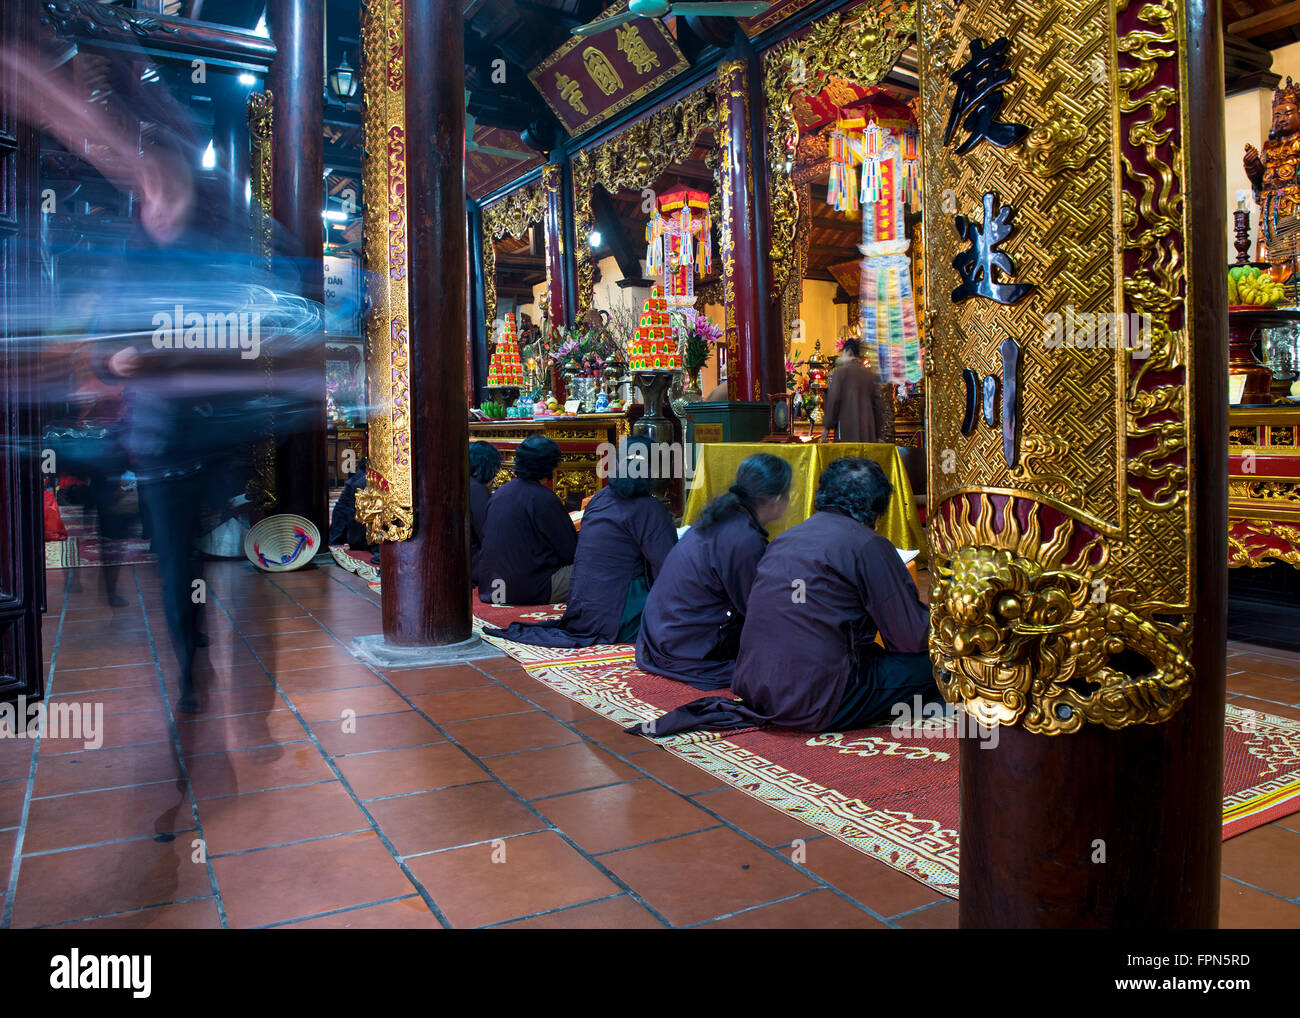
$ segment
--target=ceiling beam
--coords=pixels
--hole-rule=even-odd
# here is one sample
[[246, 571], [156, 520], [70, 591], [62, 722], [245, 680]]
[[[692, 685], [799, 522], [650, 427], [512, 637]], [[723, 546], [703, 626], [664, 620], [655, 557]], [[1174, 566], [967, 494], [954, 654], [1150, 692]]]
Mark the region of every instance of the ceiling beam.
[[1266, 35], [1300, 24], [1300, 0], [1294, 1], [1228, 24], [1227, 32], [1242, 38], [1248, 39]]

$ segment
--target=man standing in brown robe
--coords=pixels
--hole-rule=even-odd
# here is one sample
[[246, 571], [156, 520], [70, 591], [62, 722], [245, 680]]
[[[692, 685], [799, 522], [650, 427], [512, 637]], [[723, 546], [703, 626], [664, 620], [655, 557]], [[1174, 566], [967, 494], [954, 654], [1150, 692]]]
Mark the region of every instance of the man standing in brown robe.
[[860, 360], [860, 345], [856, 339], [847, 339], [843, 348], [843, 361], [831, 374], [825, 408], [823, 442], [833, 441], [838, 427], [838, 441], [857, 443], [874, 443], [881, 440], [880, 436], [885, 433], [884, 407], [878, 373]]

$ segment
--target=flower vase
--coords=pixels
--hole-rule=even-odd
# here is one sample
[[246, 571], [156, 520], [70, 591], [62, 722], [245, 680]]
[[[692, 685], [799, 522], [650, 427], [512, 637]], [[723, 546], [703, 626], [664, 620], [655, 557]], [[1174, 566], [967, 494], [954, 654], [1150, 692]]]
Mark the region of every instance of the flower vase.
[[687, 382], [682, 394], [688, 402], [702, 400], [703, 394], [700, 383], [700, 374], [704, 365], [686, 366]]

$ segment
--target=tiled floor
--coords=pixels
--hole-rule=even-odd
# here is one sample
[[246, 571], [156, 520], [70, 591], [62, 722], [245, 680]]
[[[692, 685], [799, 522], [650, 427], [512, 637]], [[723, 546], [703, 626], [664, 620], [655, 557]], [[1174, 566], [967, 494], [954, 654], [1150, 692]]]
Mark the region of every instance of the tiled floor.
[[[549, 690], [509, 660], [380, 673], [358, 663], [344, 648], [350, 638], [379, 630], [376, 597], [356, 578], [332, 566], [267, 578], [240, 564], [220, 564], [209, 570], [207, 712], [197, 717], [175, 714], [174, 664], [149, 567], [123, 571], [130, 606], [112, 611], [95, 595], [95, 571], [84, 570], [83, 593], [66, 591], [67, 572], [52, 572], [44, 646], [53, 665], [50, 702], [104, 705], [103, 748], [85, 751], [78, 740], [0, 741], [0, 927], [471, 927], [952, 927], [957, 905], [943, 896], [750, 798]], [[1225, 844], [1222, 919], [1224, 926], [1300, 927], [1300, 817], [1290, 816]], [[1234, 644], [1229, 661], [1233, 702], [1300, 719], [1300, 657]]]

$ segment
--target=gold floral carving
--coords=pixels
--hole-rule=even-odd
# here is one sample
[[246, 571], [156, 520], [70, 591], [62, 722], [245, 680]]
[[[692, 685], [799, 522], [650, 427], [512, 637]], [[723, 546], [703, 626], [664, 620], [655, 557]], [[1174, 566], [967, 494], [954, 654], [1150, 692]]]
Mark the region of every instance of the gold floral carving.
[[418, 410], [410, 405], [410, 366], [408, 300], [408, 228], [406, 190], [405, 31], [405, 0], [367, 0], [362, 7], [362, 65], [364, 150], [362, 167], [364, 194], [364, 252], [370, 309], [366, 321], [367, 376], [370, 392], [368, 479], [366, 488], [358, 492], [357, 513], [371, 542], [408, 540], [414, 532], [412, 414]]
[[483, 274], [485, 293], [485, 313], [488, 337], [496, 337], [497, 298], [495, 285], [496, 259], [494, 241], [507, 235], [521, 239], [531, 226], [545, 223], [548, 191], [541, 179], [514, 190], [482, 209]]
[[611, 193], [624, 189], [638, 191], [651, 187], [670, 165], [688, 159], [701, 132], [717, 121], [714, 84], [707, 83], [626, 128], [620, 133], [576, 154], [572, 163], [577, 275], [577, 320], [590, 309], [594, 293], [594, 259], [590, 245], [585, 242], [593, 227], [592, 192], [597, 183]]
[[763, 57], [768, 157], [768, 184], [771, 224], [769, 254], [772, 276], [772, 296], [782, 302], [787, 336], [798, 313], [799, 297], [789, 295], [787, 289], [802, 290], [802, 277], [799, 262], [801, 207], [793, 176], [794, 150], [800, 132], [795, 112], [799, 96], [818, 93], [835, 77], [863, 87], [875, 86], [894, 65], [908, 45], [915, 28], [916, 4], [913, 0], [886, 0], [878, 4], [864, 4], [849, 11], [834, 12], [815, 22], [806, 35], [781, 44], [768, 51]]
[[[273, 187], [273, 151], [274, 107], [273, 94], [268, 90], [249, 94], [246, 106], [246, 116], [250, 140], [250, 190], [255, 201], [253, 210], [256, 253], [266, 268], [270, 270], [274, 250]], [[263, 437], [254, 440], [251, 452], [251, 473], [245, 492], [250, 501], [265, 512], [270, 511], [276, 502], [276, 422], [273, 410], [267, 409], [263, 415]], [[273, 380], [274, 364], [268, 349], [264, 345], [259, 356], [259, 364], [266, 379], [268, 396], [274, 391]], [[268, 406], [274, 405], [274, 400], [268, 400]]]
[[[1195, 299], [1186, 264], [1194, 211], [1185, 203], [1187, 104], [1179, 28], [1185, 0], [1038, 3], [1034, 0], [921, 0], [918, 21], [925, 214], [927, 396], [933, 590], [931, 647], [945, 695], [984, 723], [1015, 724], [1044, 735], [1076, 731], [1085, 723], [1114, 728], [1167, 721], [1189, 695], [1196, 542], [1189, 432], [1194, 410], [1188, 312]], [[1005, 38], [1009, 77], [996, 119], [1032, 127], [1024, 141], [1002, 149], [985, 141], [960, 156], [942, 140], [957, 93], [951, 75], [969, 59], [968, 40]], [[954, 215], [978, 213], [983, 193], [1014, 209], [1012, 234], [999, 247], [1015, 263], [1007, 281], [1033, 283], [1033, 291], [1010, 305], [979, 297], [953, 301]], [[965, 370], [1002, 377], [1000, 345], [1008, 335], [1020, 341], [1018, 463], [1007, 465], [999, 426], [962, 434]], [[1045, 321], [1069, 307], [1076, 312], [1136, 315], [1150, 325], [1151, 356], [1135, 358], [1131, 350], [1045, 343]], [[955, 471], [939, 457], [955, 452]]]
[[1247, 521], [1234, 519], [1230, 521], [1228, 537], [1228, 566], [1262, 568], [1279, 562], [1300, 568], [1300, 526], [1266, 521]]

